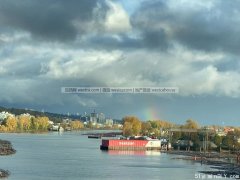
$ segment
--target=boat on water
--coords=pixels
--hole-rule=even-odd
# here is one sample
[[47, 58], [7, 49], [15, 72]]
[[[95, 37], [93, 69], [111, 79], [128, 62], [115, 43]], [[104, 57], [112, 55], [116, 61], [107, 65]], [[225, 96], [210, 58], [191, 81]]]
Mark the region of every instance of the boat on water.
[[137, 139], [133, 140], [123, 139], [103, 139], [101, 144], [100, 147], [101, 150], [161, 150], [161, 141], [157, 139], [145, 140], [141, 140]]
[[88, 138], [97, 139], [101, 139], [102, 136], [100, 135], [88, 135]]
[[104, 137], [112, 137], [112, 138], [116, 137], [116, 134], [114, 133], [100, 133], [102, 134], [98, 133], [94, 133], [96, 134], [88, 134], [88, 138], [100, 139]]

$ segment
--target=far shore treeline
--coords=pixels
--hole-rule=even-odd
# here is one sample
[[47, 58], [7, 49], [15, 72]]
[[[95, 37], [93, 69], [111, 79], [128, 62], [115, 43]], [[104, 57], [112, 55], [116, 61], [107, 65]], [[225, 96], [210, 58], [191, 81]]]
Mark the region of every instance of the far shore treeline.
[[[42, 116], [34, 117], [36, 116], [27, 116], [23, 114], [24, 115], [14, 116], [10, 116], [3, 120], [3, 121], [0, 126], [0, 132], [46, 132], [50, 129], [52, 125], [49, 123], [50, 121], [48, 117], [44, 116], [40, 117]], [[77, 130], [82, 129], [84, 128], [84, 124], [79, 120], [76, 120], [74, 121], [67, 125], [73, 130]], [[66, 127], [66, 124], [62, 123], [62, 127]]]
[[[240, 150], [240, 127], [223, 127], [215, 125], [201, 127], [197, 121], [190, 119], [186, 120], [185, 124], [180, 125], [172, 123], [168, 121], [158, 120], [140, 121], [137, 117], [133, 116], [127, 116], [123, 118], [123, 136], [147, 136], [164, 139], [178, 146], [177, 142], [178, 143], [191, 142], [193, 145], [191, 149], [194, 150], [200, 150], [203, 146], [203, 142], [207, 140], [209, 148], [210, 148], [212, 142], [216, 145], [214, 149], [218, 150], [223, 149], [232, 150], [237, 151], [235, 150]], [[181, 129], [184, 131], [173, 132], [169, 131], [169, 129]], [[195, 132], [184, 132], [185, 129], [190, 130], [198, 130]], [[223, 130], [229, 130], [226, 132]], [[223, 131], [225, 134], [221, 134]]]
[[30, 117], [22, 115], [18, 116], [10, 116], [5, 119], [1, 124], [0, 127], [0, 131], [3, 132], [22, 132], [41, 131], [43, 132], [48, 130], [49, 124], [49, 118], [47, 117], [36, 117], [32, 116]]

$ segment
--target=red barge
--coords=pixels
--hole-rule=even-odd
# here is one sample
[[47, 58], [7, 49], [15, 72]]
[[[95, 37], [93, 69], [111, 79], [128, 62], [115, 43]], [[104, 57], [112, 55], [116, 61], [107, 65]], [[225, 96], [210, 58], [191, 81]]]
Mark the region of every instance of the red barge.
[[103, 139], [100, 148], [102, 150], [160, 150], [161, 148], [161, 141], [159, 140], [154, 140], [156, 139], [150, 140], [127, 140], [109, 139]]

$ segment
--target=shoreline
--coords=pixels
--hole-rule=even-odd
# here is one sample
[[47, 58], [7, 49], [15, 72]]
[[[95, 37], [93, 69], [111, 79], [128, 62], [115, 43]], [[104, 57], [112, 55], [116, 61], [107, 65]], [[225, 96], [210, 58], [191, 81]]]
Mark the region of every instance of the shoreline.
[[[3, 156], [12, 155], [16, 153], [16, 151], [12, 146], [11, 142], [10, 141], [2, 140], [0, 138], [0, 156]], [[5, 178], [9, 176], [10, 174], [10, 172], [6, 170], [0, 169], [0, 178]]]
[[240, 163], [234, 162], [231, 160], [236, 159], [236, 155], [230, 154], [232, 155], [227, 154], [213, 153], [205, 153], [190, 151], [192, 152], [184, 151], [167, 151], [168, 154], [182, 155], [184, 157], [173, 158], [176, 159], [189, 160], [197, 162], [202, 164], [209, 165], [212, 169], [216, 169], [217, 170], [207, 171], [200, 171], [197, 173], [205, 174], [211, 177], [217, 178], [222, 177], [226, 177], [231, 178], [240, 179]]
[[10, 172], [2, 169], [0, 169], [0, 178], [7, 178], [10, 174]]
[[0, 138], [0, 156], [2, 156], [11, 155], [16, 153], [16, 151], [12, 146], [11, 142], [10, 141], [2, 140]]

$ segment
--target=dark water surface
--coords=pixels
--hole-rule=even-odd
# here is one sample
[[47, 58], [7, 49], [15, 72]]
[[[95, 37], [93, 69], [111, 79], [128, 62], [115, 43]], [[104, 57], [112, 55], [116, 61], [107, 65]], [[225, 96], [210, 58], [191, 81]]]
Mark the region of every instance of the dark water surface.
[[60, 134], [56, 132], [45, 134], [0, 134], [0, 139], [8, 140], [12, 142], [13, 146], [17, 151], [17, 153], [11, 156], [4, 156], [0, 157], [0, 168], [11, 171], [11, 174], [8, 179], [11, 180], [65, 180], [94, 179], [149, 179], [172, 180], [181, 180], [200, 179], [195, 177], [198, 171], [211, 170], [209, 166], [203, 165], [191, 161], [172, 159], [177, 156], [158, 152], [133, 152], [111, 151], [107, 152], [99, 150], [101, 139], [88, 139], [87, 136], [83, 136], [80, 132], [64, 132]]

